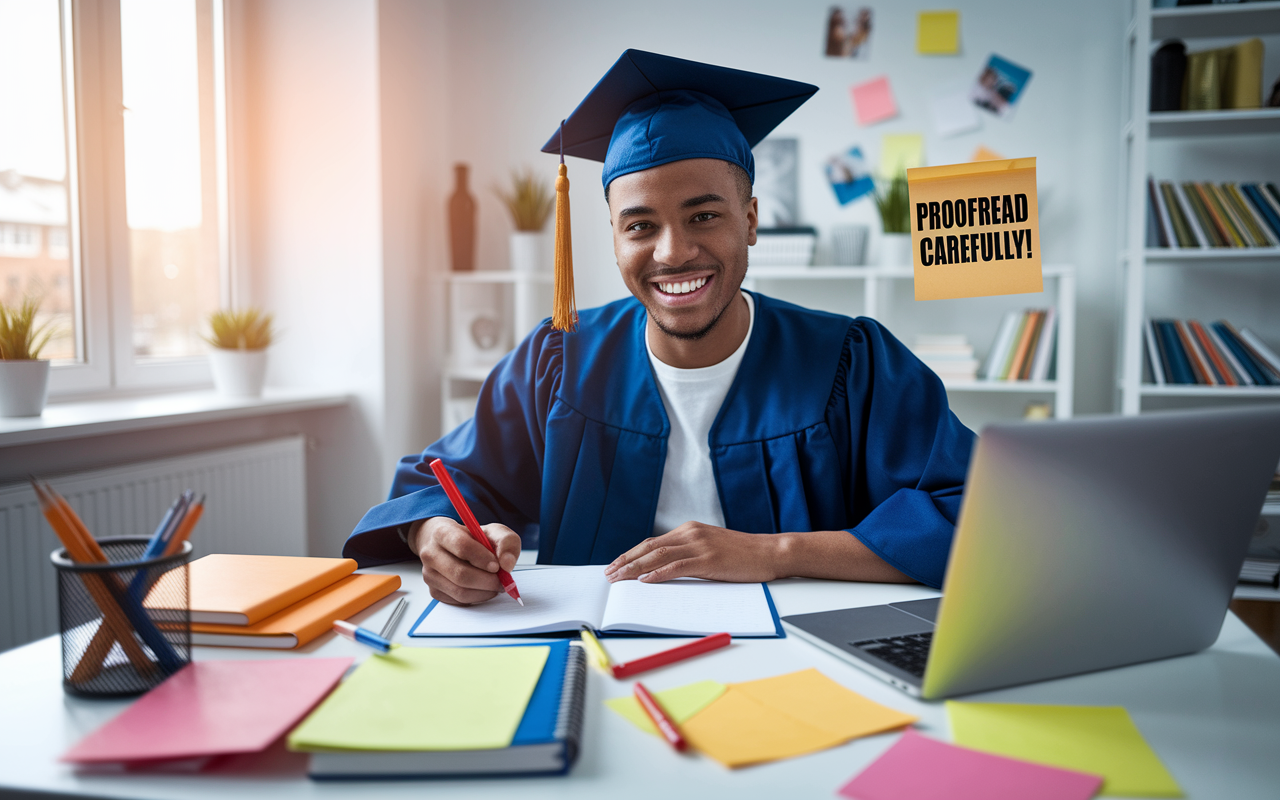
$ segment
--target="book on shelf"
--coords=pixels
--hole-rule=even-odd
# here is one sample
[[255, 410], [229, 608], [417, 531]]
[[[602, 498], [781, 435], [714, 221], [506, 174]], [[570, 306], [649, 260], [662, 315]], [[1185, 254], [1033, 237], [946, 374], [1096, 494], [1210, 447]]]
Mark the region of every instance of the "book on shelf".
[[1007, 380], [1036, 381], [1049, 381], [1056, 344], [1057, 315], [1055, 308], [1009, 311], [1002, 321], [981, 372], [981, 377], [988, 381]]
[[918, 335], [910, 349], [919, 359], [945, 382], [964, 382], [976, 380], [979, 363], [974, 355], [974, 349], [965, 336], [960, 334], [951, 335]]
[[1157, 181], [1148, 178], [1148, 216], [1147, 247], [1159, 248], [1280, 248], [1280, 190], [1275, 183], [1227, 183]]
[[[1187, 54], [1182, 87], [1181, 110], [1198, 111], [1228, 109], [1256, 109], [1262, 106], [1262, 73], [1265, 47], [1261, 39], [1253, 38], [1230, 46], [1211, 49]], [[1170, 81], [1177, 64], [1168, 59], [1158, 60], [1153, 55], [1153, 87], [1158, 79], [1163, 85]]]
[[1247, 386], [1280, 386], [1280, 358], [1264, 341], [1248, 328], [1237, 328], [1225, 320], [1206, 325], [1196, 320], [1148, 319], [1143, 325], [1146, 362], [1149, 382], [1156, 385], [1195, 385], [1228, 387]]

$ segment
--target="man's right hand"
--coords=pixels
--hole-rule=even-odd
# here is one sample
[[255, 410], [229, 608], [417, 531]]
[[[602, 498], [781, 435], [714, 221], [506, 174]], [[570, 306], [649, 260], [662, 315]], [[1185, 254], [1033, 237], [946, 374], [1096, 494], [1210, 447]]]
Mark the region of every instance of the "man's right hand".
[[503, 591], [496, 574], [500, 566], [508, 571], [513, 569], [520, 552], [520, 537], [508, 527], [495, 523], [481, 527], [497, 551], [497, 557], [472, 538], [464, 526], [447, 517], [434, 517], [413, 524], [406, 538], [409, 546], [421, 559], [423, 578], [433, 598], [452, 605], [469, 605], [487, 601]]

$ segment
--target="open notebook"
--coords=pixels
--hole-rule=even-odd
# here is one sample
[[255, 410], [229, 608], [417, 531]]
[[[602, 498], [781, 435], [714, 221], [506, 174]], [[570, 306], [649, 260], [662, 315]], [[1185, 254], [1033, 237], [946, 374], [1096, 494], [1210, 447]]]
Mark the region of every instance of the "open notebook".
[[759, 638], [784, 636], [771, 597], [765, 584], [724, 583], [694, 579], [680, 579], [652, 585], [633, 580], [610, 584], [601, 565], [522, 570], [513, 574], [525, 604], [523, 608], [503, 595], [477, 606], [457, 607], [433, 601], [411, 629], [411, 637], [515, 635], [577, 630], [585, 624], [603, 633], [633, 633], [698, 636], [727, 631], [734, 637]]

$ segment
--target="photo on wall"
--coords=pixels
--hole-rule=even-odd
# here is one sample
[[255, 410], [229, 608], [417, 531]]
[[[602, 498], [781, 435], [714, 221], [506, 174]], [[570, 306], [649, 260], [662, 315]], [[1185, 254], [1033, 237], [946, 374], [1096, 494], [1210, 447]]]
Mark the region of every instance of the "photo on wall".
[[825, 165], [826, 176], [840, 205], [844, 206], [865, 195], [872, 193], [875, 187], [873, 178], [860, 148], [856, 146], [834, 155], [828, 159]]
[[798, 159], [798, 138], [769, 138], [757, 144], [753, 151], [756, 169], [754, 190], [758, 201], [758, 225], [763, 228], [793, 227], [799, 224]]
[[832, 6], [828, 14], [826, 26], [825, 51], [826, 57], [864, 59], [869, 57], [872, 22], [872, 9], [866, 7], [854, 9]]
[[1019, 101], [1032, 75], [1032, 71], [992, 53], [969, 94], [975, 105], [1000, 117], [1008, 115]]

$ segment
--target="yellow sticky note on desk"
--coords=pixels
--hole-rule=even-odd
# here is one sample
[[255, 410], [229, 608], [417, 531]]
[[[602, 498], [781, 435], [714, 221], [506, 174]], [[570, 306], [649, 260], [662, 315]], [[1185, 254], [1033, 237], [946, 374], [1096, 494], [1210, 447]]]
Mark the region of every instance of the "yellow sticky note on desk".
[[[655, 698], [667, 714], [677, 725], [681, 725], [723, 695], [728, 687], [724, 684], [708, 680], [654, 693]], [[633, 695], [605, 700], [606, 705], [642, 730], [655, 736], [659, 733], [651, 720]]]
[[1043, 286], [1037, 200], [1036, 165], [1033, 157], [909, 169], [907, 173], [910, 203], [909, 222], [912, 236], [915, 300], [928, 300], [1042, 292]]
[[290, 749], [328, 748], [393, 751], [498, 749], [509, 746], [551, 651], [548, 646], [461, 648], [398, 648], [388, 655], [370, 657], [288, 736]]
[[975, 703], [948, 701], [946, 705], [955, 744], [1012, 758], [1104, 776], [1100, 794], [1126, 796], [1182, 797], [1181, 789], [1142, 736], [1126, 710], [1118, 707]]
[[922, 11], [918, 15], [917, 50], [918, 54], [940, 54], [947, 55], [959, 53], [959, 12], [954, 10], [942, 10], [940, 11]]
[[721, 697], [682, 725], [682, 733], [695, 749], [731, 768], [819, 751], [855, 738], [903, 727], [915, 721], [915, 717], [878, 704], [841, 686], [813, 668], [772, 678], [731, 685]]

